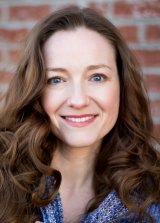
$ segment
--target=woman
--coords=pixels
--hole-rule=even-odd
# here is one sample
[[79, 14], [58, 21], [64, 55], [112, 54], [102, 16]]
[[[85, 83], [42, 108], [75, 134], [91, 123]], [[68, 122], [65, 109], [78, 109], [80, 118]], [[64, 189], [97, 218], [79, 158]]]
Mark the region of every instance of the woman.
[[148, 107], [148, 102], [141, 81], [140, 70], [135, 59], [131, 53], [117, 29], [106, 19], [90, 9], [82, 9], [74, 6], [59, 10], [40, 22], [31, 32], [18, 68], [6, 96], [4, 108], [0, 118], [1, 124], [0, 143], [1, 147], [0, 198], [0, 222], [7, 223], [31, 222], [40, 221], [48, 223], [55, 222], [83, 222], [87, 223], [96, 222], [160, 222], [160, 152], [154, 148], [157, 142], [152, 135], [152, 122]]

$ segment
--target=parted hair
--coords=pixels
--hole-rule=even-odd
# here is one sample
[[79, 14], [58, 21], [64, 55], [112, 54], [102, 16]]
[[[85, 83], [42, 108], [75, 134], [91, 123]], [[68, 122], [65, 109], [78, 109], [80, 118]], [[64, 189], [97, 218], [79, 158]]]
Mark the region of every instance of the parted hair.
[[[51, 130], [50, 121], [41, 104], [41, 96], [45, 87], [47, 82], [46, 71], [42, 49], [48, 38], [56, 32], [62, 30], [73, 30], [79, 27], [85, 27], [98, 33], [108, 40], [115, 50], [116, 54], [116, 61], [120, 83], [120, 105], [118, 118], [114, 127], [104, 138], [100, 149], [95, 160], [93, 185], [95, 196], [89, 203], [86, 208], [86, 212], [94, 210], [114, 188], [117, 191], [120, 197], [129, 210], [139, 213], [139, 220], [145, 214], [150, 218], [147, 214], [146, 209], [153, 202], [160, 201], [160, 154], [156, 147], [158, 140], [153, 137], [153, 125], [150, 113], [149, 104], [142, 80], [142, 74], [139, 66], [135, 58], [131, 52], [117, 28], [103, 16], [89, 8], [80, 8], [76, 6], [71, 6], [57, 10], [41, 21], [32, 29], [27, 39], [22, 56], [5, 98], [0, 115], [0, 222], [7, 223], [31, 223], [38, 219], [39, 211], [39, 207], [46, 205], [54, 198], [58, 191], [61, 181], [61, 176], [60, 172], [49, 167], [56, 148], [57, 139]], [[53, 182], [52, 186], [47, 183], [47, 176], [51, 176]]]

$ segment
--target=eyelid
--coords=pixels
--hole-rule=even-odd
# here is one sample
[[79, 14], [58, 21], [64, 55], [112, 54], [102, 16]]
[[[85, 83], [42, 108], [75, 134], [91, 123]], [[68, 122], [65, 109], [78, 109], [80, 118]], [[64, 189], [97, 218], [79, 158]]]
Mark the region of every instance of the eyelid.
[[[50, 82], [54, 79], [59, 79], [63, 81], [64, 82], [65, 82], [64, 78], [60, 76], [56, 75], [58, 76], [53, 76], [48, 78], [47, 80], [47, 84], [50, 84], [53, 85], [57, 83], [52, 83]], [[59, 83], [61, 83], [60, 81]]]
[[90, 79], [95, 78], [93, 77], [99, 76], [103, 78], [103, 80], [101, 82], [107, 79], [109, 77], [103, 73], [97, 73], [99, 72], [95, 73], [93, 75], [92, 74]]

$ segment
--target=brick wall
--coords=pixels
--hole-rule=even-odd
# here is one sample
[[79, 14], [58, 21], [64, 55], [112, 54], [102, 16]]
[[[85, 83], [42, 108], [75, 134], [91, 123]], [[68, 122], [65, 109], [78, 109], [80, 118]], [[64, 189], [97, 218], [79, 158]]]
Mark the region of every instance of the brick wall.
[[12, 77], [20, 56], [21, 46], [28, 32], [39, 19], [49, 14], [49, 13], [62, 6], [70, 4], [75, 4], [83, 6], [87, 6], [98, 9], [116, 25], [124, 36], [130, 47], [136, 55], [142, 67], [144, 74], [144, 80], [149, 91], [149, 95], [151, 102], [151, 110], [155, 126], [156, 135], [160, 135], [160, 0], [99, 0], [95, 1], [85, 0], [69, 0], [33, 0], [0, 0], [0, 96], [5, 92]]

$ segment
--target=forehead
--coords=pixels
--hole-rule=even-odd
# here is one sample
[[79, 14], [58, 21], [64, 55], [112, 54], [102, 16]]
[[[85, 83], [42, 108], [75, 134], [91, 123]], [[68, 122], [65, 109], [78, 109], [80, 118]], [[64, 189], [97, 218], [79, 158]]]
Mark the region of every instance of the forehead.
[[79, 60], [79, 64], [80, 63], [85, 61], [92, 64], [96, 59], [97, 63], [103, 63], [109, 61], [107, 62], [111, 64], [112, 60], [115, 60], [115, 52], [113, 47], [109, 41], [103, 36], [95, 31], [88, 29], [84, 27], [80, 27], [72, 30], [63, 31], [59, 31], [55, 33], [48, 39], [44, 45], [43, 50], [45, 60], [48, 66], [49, 65], [53, 65], [53, 63], [62, 63], [66, 62], [70, 60], [72, 61], [72, 63], [78, 60]]

